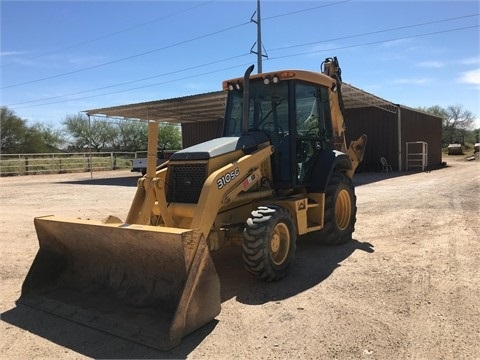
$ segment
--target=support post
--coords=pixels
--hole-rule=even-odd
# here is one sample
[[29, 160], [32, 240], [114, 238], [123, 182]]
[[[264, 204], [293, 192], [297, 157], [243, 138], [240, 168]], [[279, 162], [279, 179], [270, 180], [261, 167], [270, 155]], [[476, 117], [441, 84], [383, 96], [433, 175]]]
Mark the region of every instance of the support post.
[[158, 122], [151, 120], [148, 123], [148, 135], [147, 158], [147, 168], [146, 177], [151, 178], [155, 177], [157, 164], [157, 158], [158, 136]]
[[401, 107], [399, 106], [397, 107], [397, 111], [398, 137], [398, 171], [402, 171], [402, 141], [401, 122]]
[[89, 148], [89, 160], [90, 174], [91, 180], [93, 177], [93, 172], [92, 153], [92, 143], [91, 124], [91, 118], [90, 114], [87, 114], [88, 118], [88, 130]]

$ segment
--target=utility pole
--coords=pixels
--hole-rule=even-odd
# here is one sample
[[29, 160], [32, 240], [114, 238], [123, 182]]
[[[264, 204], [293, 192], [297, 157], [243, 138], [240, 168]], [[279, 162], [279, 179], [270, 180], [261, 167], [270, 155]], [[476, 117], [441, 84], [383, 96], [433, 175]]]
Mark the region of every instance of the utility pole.
[[257, 63], [258, 73], [262, 73], [262, 50], [261, 31], [261, 23], [260, 4], [260, 0], [257, 0]]
[[[250, 51], [252, 53], [257, 54], [257, 73], [261, 73], [262, 71], [262, 57], [267, 57], [268, 59], [268, 55], [263, 55], [262, 50], [263, 50], [263, 46], [261, 38], [261, 19], [260, 4], [260, 0], [257, 0], [257, 9], [254, 13], [251, 18], [251, 21], [257, 24], [257, 39], [256, 44], [257, 50], [253, 51], [255, 44], [252, 47]], [[255, 21], [254, 18], [255, 14], [257, 15]]]

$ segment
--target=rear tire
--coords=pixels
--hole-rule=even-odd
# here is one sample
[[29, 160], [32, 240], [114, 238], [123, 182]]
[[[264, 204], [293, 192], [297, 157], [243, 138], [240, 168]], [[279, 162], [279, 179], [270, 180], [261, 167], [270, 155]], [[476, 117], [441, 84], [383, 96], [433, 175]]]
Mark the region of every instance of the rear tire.
[[261, 278], [267, 281], [275, 281], [284, 277], [287, 273], [294, 260], [296, 245], [296, 231], [293, 219], [289, 212], [281, 207], [273, 205], [261, 206], [251, 213], [251, 217], [246, 222], [244, 232], [244, 241], [242, 247], [242, 257], [246, 268], [253, 276]]
[[357, 212], [355, 191], [350, 178], [349, 179], [344, 173], [334, 172], [331, 177], [325, 194], [324, 229], [307, 234], [304, 236], [310, 240], [319, 242], [326, 245], [338, 245], [346, 243], [351, 240], [356, 220], [356, 212]]

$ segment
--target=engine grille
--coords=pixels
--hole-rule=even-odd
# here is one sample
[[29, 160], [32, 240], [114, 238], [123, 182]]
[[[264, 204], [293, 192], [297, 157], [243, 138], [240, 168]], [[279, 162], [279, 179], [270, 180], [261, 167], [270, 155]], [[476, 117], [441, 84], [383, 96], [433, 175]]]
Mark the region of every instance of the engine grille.
[[207, 175], [207, 163], [201, 164], [185, 164], [179, 165], [169, 164], [169, 176], [167, 192], [167, 202], [193, 203], [197, 203]]

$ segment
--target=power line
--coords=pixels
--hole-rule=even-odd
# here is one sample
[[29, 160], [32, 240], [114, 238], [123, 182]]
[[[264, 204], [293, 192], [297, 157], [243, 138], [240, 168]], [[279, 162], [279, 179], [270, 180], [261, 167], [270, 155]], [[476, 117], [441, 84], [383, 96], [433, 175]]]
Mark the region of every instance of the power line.
[[19, 107], [15, 109], [31, 108], [30, 107], [50, 105], [55, 104], [64, 103], [72, 101], [84, 100], [86, 99], [115, 94], [142, 89], [155, 86], [162, 85], [178, 81], [180, 81], [212, 74], [215, 73], [240, 67], [244, 67], [249, 65], [252, 63], [251, 62], [245, 63], [211, 71], [185, 77], [179, 78], [157, 83], [127, 89], [111, 92], [93, 95], [85, 97], [78, 98], [66, 100], [47, 103], [35, 105], [31, 105]]
[[358, 37], [377, 34], [399, 30], [403, 30], [405, 29], [423, 26], [445, 22], [463, 19], [471, 17], [478, 17], [480, 14], [479, 13], [475, 14], [457, 17], [438, 20], [428, 22], [409, 25], [394, 28], [390, 28], [363, 33], [359, 34], [351, 35], [319, 41], [300, 44], [286, 46], [270, 49], [267, 51], [275, 51], [305, 46], [318, 44], [324, 42], [343, 40]]
[[[248, 24], [251, 22], [246, 22], [236, 25], [210, 33], [177, 43], [130, 56], [111, 61], [72, 71], [38, 79], [0, 87], [0, 89], [5, 89], [34, 83], [57, 78], [93, 69], [128, 60], [163, 50], [188, 43], [225, 32]], [[328, 6], [331, 6], [349, 2], [353, 0], [346, 0], [322, 5], [277, 15], [265, 18], [269, 20], [276, 18], [295, 14], [314, 10]]]
[[22, 63], [36, 59], [46, 56], [72, 49], [73, 48], [89, 44], [101, 40], [142, 27], [163, 20], [189, 11], [205, 5], [214, 1], [210, 0], [203, 3], [198, 4], [194, 6], [184, 9], [162, 17], [151, 20], [147, 22], [135, 25], [115, 32], [109, 33], [93, 39], [87, 40], [62, 48], [28, 58], [5, 64], [0, 65], [2, 68], [10, 66], [15, 64]]
[[6, 105], [9, 106], [13, 106], [49, 100], [70, 96], [77, 95], [85, 93], [97, 91], [120, 86], [126, 85], [138, 82], [149, 80], [160, 77], [171, 75], [212, 65], [219, 63], [236, 59], [242, 57], [250, 55], [249, 53], [242, 54], [219, 60], [214, 61], [204, 64], [193, 66], [186, 68], [165, 73], [151, 76], [144, 78], [129, 81], [111, 85], [101, 87], [93, 89], [81, 91], [78, 92], [44, 98], [17, 103]]
[[10, 85], [5, 86], [0, 88], [1, 89], [5, 89], [20, 86], [52, 79], [85, 71], [128, 60], [163, 50], [164, 50], [181, 45], [212, 36], [221, 33], [240, 27], [244, 26], [250, 23], [249, 21], [241, 24], [236, 25], [223, 29], [204, 35], [199, 36], [194, 38], [176, 43], [159, 48], [126, 57], [111, 61], [72, 71], [51, 76], [38, 79]]
[[[49, 100], [91, 92], [102, 90], [148, 80], [190, 70], [192, 70], [227, 61], [242, 57], [249, 55], [248, 53], [243, 54], [211, 62], [182, 69], [135, 80], [120, 83], [83, 91], [56, 96], [38, 99], [11, 104], [8, 106], [13, 106]], [[378, 30], [372, 32], [357, 34], [336, 38], [315, 42], [306, 43], [293, 45], [270, 49], [268, 51], [275, 51], [317, 44], [324, 42], [328, 42], [332, 41], [341, 40], [375, 34], [416, 27], [455, 20], [478, 16], [480, 14], [473, 14], [471, 15], [466, 15], [458, 17], [443, 19], [422, 23], [409, 25], [393, 28]], [[290, 55], [286, 55], [286, 57], [290, 57]], [[338, 48], [339, 49], [343, 49], [343, 47]], [[282, 58], [281, 56], [276, 58]]]
[[[377, 41], [345, 46], [313, 51], [292, 54], [270, 58], [270, 60], [275, 60], [285, 58], [298, 56], [335, 50], [345, 49], [384, 43], [412, 38], [435, 35], [444, 33], [464, 30], [478, 28], [478, 24], [473, 26], [465, 27], [425, 33], [385, 40]], [[97, 97], [109, 95], [141, 89], [188, 79], [207, 75], [218, 72], [249, 65], [251, 63], [245, 63], [240, 65], [236, 65], [229, 67], [186, 77], [179, 78], [157, 83], [111, 92], [99, 94], [78, 98], [53, 102], [35, 105], [29, 105], [16, 108], [18, 109], [29, 108], [29, 107], [49, 105], [81, 100]]]
[[269, 60], [273, 60], [285, 58], [305, 55], [317, 53], [327, 51], [338, 50], [357, 47], [366, 46], [377, 44], [390, 42], [412, 38], [435, 35], [450, 32], [471, 29], [480, 27], [480, 24], [471, 26], [453, 29], [437, 31], [428, 33], [420, 34], [409, 36], [395, 38], [393, 39], [377, 41], [353, 45], [349, 45], [340, 47], [330, 48], [331, 49], [316, 50], [305, 52], [275, 57], [270, 57]]
[[314, 10], [327, 7], [341, 4], [350, 2], [353, 0], [345, 0], [343, 1], [333, 2], [309, 8], [290, 12], [272, 16], [263, 18], [262, 20], [264, 21], [291, 15], [297, 14]]
[[[49, 100], [56, 99], [69, 96], [82, 94], [135, 83], [199, 68], [234, 59], [248, 55], [249, 54], [243, 54], [224, 59], [218, 60], [204, 64], [153, 76], [88, 90], [62, 95], [17, 103], [8, 106], [20, 105]], [[250, 22], [247, 22], [216, 31], [212, 33], [200, 36], [174, 44], [163, 47], [109, 62], [74, 71], [45, 78], [8, 86], [1, 88], [2, 89], [31, 83], [59, 77], [103, 66], [166, 49], [207, 37], [239, 27], [244, 26]], [[268, 51], [275, 51], [321, 43], [322, 42], [352, 38], [415, 27], [478, 16], [480, 14], [474, 14], [451, 18], [438, 20], [417, 24], [409, 25], [359, 34], [356, 34], [318, 42], [313, 42], [282, 47], [271, 49]], [[436, 34], [473, 28], [478, 26], [469, 27], [440, 31], [388, 40], [378, 41], [329, 49], [328, 51], [375, 44], [409, 38], [432, 35]], [[153, 86], [190, 78], [188, 77], [175, 80], [118, 91], [94, 95], [82, 98], [59, 101], [54, 103], [68, 102], [82, 99], [95, 97], [140, 89], [146, 87]], [[346, 0], [337, 2], [273, 16], [264, 19], [269, 20], [281, 17], [314, 10], [320, 8], [349, 2], [352, 0]], [[320, 50], [293, 54], [271, 58], [271, 60], [304, 55], [328, 50]], [[116, 33], [128, 31], [127, 29]], [[54, 104], [52, 103], [41, 104], [43, 105]], [[135, 27], [143, 26], [141, 24]], [[153, 22], [154, 20], [144, 24]], [[204, 75], [211, 73], [207, 72]]]

